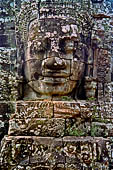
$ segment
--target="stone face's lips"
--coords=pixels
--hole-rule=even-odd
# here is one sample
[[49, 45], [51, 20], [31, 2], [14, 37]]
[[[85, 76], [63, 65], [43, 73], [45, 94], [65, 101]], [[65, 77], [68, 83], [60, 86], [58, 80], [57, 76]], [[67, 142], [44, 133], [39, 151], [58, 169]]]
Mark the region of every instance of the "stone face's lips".
[[64, 73], [60, 74], [56, 73], [48, 73], [50, 74], [47, 73], [42, 76], [46, 77], [50, 77], [57, 78], [62, 78], [69, 77], [70, 74], [66, 74]]
[[52, 84], [62, 84], [66, 82], [68, 80], [64, 77], [59, 77], [61, 78], [57, 77], [44, 77], [43, 81], [42, 79], [41, 81], [45, 83]]
[[67, 71], [50, 71], [52, 70], [48, 71], [42, 72], [42, 76], [47, 77], [61, 78], [69, 77], [70, 75], [71, 74]]

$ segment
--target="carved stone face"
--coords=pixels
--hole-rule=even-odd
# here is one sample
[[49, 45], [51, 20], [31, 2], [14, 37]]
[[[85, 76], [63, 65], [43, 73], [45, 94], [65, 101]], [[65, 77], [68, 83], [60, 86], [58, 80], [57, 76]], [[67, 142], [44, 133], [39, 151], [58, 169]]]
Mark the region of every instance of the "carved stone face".
[[77, 25], [76, 25], [74, 20], [71, 19], [67, 21], [66, 19], [58, 18], [52, 19], [54, 18], [47, 18], [36, 21], [38, 20], [36, 20], [32, 21], [29, 25], [27, 47], [25, 50], [25, 59], [24, 70], [26, 79], [28, 83], [28, 86], [31, 87], [34, 92], [39, 95], [48, 97], [59, 96], [69, 95], [73, 90], [77, 88], [77, 84], [82, 78], [84, 71], [84, 48], [83, 44], [80, 43], [80, 37], [79, 37]]

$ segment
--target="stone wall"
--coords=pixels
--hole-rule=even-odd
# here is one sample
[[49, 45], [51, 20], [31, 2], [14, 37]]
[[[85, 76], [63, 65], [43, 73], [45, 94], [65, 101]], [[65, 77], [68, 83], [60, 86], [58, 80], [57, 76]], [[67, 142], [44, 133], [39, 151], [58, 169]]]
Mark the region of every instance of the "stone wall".
[[95, 103], [87, 102], [88, 103], [78, 102], [61, 102], [33, 101], [23, 102], [19, 101], [16, 105], [16, 111], [11, 117], [9, 123], [9, 127], [8, 135], [2, 140], [1, 147], [1, 169], [10, 169], [14, 168], [19, 169], [58, 169], [67, 170], [94, 169], [109, 169], [109, 166], [111, 154], [111, 141], [109, 137], [112, 133], [112, 123], [110, 119], [104, 115], [102, 117], [98, 117], [98, 115], [102, 115], [104, 111], [100, 110], [100, 106]]
[[[113, 79], [112, 76], [112, 58], [113, 54], [112, 45], [112, 38], [113, 34], [112, 29], [113, 22], [112, 11], [112, 1], [105, 1], [102, 3], [93, 4], [87, 0], [83, 0], [83, 4], [76, 0], [77, 4], [83, 6], [88, 9], [93, 11], [93, 17], [95, 25], [92, 31], [94, 58], [94, 66], [93, 75], [96, 80], [98, 77], [98, 85], [97, 98], [88, 98], [87, 101], [53, 101], [21, 101], [19, 83], [22, 85], [22, 78], [19, 77], [17, 71], [18, 64], [15, 34], [15, 17], [18, 13], [21, 6], [21, 1], [15, 0], [15, 4], [13, 0], [0, 0], [0, 81], [0, 136], [1, 144], [0, 167], [2, 170], [19, 169], [41, 169], [68, 170], [95, 169], [93, 170], [113, 169], [113, 123], [112, 84]], [[86, 89], [91, 90], [90, 85]], [[88, 79], [89, 84], [90, 84], [92, 80]]]
[[16, 61], [16, 54], [15, 37], [15, 33], [14, 14], [14, 2], [12, 1], [4, 1], [0, 0], [0, 80], [1, 78], [0, 85], [0, 140], [2, 139], [5, 134], [7, 134], [8, 128], [8, 122], [10, 115], [10, 113], [13, 111], [10, 111], [10, 103], [8, 103], [10, 100], [12, 81], [13, 81], [12, 77], [14, 77], [14, 72]]

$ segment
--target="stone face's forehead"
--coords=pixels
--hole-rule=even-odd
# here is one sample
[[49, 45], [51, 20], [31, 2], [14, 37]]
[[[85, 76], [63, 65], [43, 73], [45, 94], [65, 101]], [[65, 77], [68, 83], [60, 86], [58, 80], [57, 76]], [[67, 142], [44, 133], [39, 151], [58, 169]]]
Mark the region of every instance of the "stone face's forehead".
[[[32, 21], [36, 19], [37, 21], [38, 19], [37, 24], [39, 24], [41, 20], [45, 20], [45, 23], [46, 27], [45, 32], [50, 32], [50, 31], [54, 32], [51, 29], [55, 28], [58, 34], [60, 31], [57, 31], [57, 26], [59, 29], [60, 25], [59, 27], [60, 24], [66, 26], [66, 30], [64, 27], [63, 30], [65, 33], [68, 29], [69, 28], [65, 25], [77, 25], [78, 28], [80, 33], [83, 32], [89, 32], [90, 28], [92, 28], [92, 22], [91, 18], [92, 15], [89, 16], [89, 13], [93, 14], [91, 13], [93, 12], [86, 9], [85, 12], [77, 3], [72, 0], [73, 1], [67, 1], [66, 0], [64, 4], [62, 0], [56, 1], [58, 0], [52, 1], [40, 1], [34, 0], [32, 1], [28, 1], [25, 3], [23, 2], [21, 7], [21, 11], [18, 14], [18, 16], [16, 22], [16, 33], [18, 38], [17, 39], [17, 43], [20, 47], [20, 38], [22, 43], [26, 46], [27, 42], [27, 40], [29, 29], [29, 25], [31, 28], [32, 22]], [[54, 20], [54, 25], [56, 26], [52, 26], [53, 24], [51, 24], [50, 20]], [[82, 10], [77, 10], [80, 8]], [[57, 35], [61, 36], [60, 35], [60, 34]]]
[[65, 36], [70, 37], [68, 36], [77, 37], [78, 31], [78, 27], [75, 21], [75, 20], [70, 19], [70, 20], [59, 18], [45, 18], [43, 19], [37, 20], [37, 19], [33, 21], [29, 24], [29, 32], [33, 33], [35, 35], [40, 34], [40, 37], [42, 34], [42, 36], [50, 38], [55, 37], [61, 37]]

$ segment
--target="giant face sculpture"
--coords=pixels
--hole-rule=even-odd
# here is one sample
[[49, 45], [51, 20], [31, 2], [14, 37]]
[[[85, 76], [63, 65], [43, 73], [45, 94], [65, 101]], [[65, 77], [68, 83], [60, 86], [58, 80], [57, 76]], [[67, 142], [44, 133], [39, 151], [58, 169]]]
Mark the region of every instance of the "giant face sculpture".
[[28, 28], [28, 35], [27, 46], [25, 50], [25, 55], [24, 70], [26, 79], [28, 83], [28, 87], [30, 87], [35, 94], [35, 96], [45, 97], [50, 98], [57, 96], [72, 96], [71, 93], [77, 91], [78, 86], [84, 74], [84, 70], [85, 66], [84, 62], [85, 52], [85, 47], [80, 41], [80, 36], [78, 33], [78, 28], [73, 19], [64, 19], [59, 17], [55, 18], [50, 17], [45, 19], [35, 20], [31, 21]]

